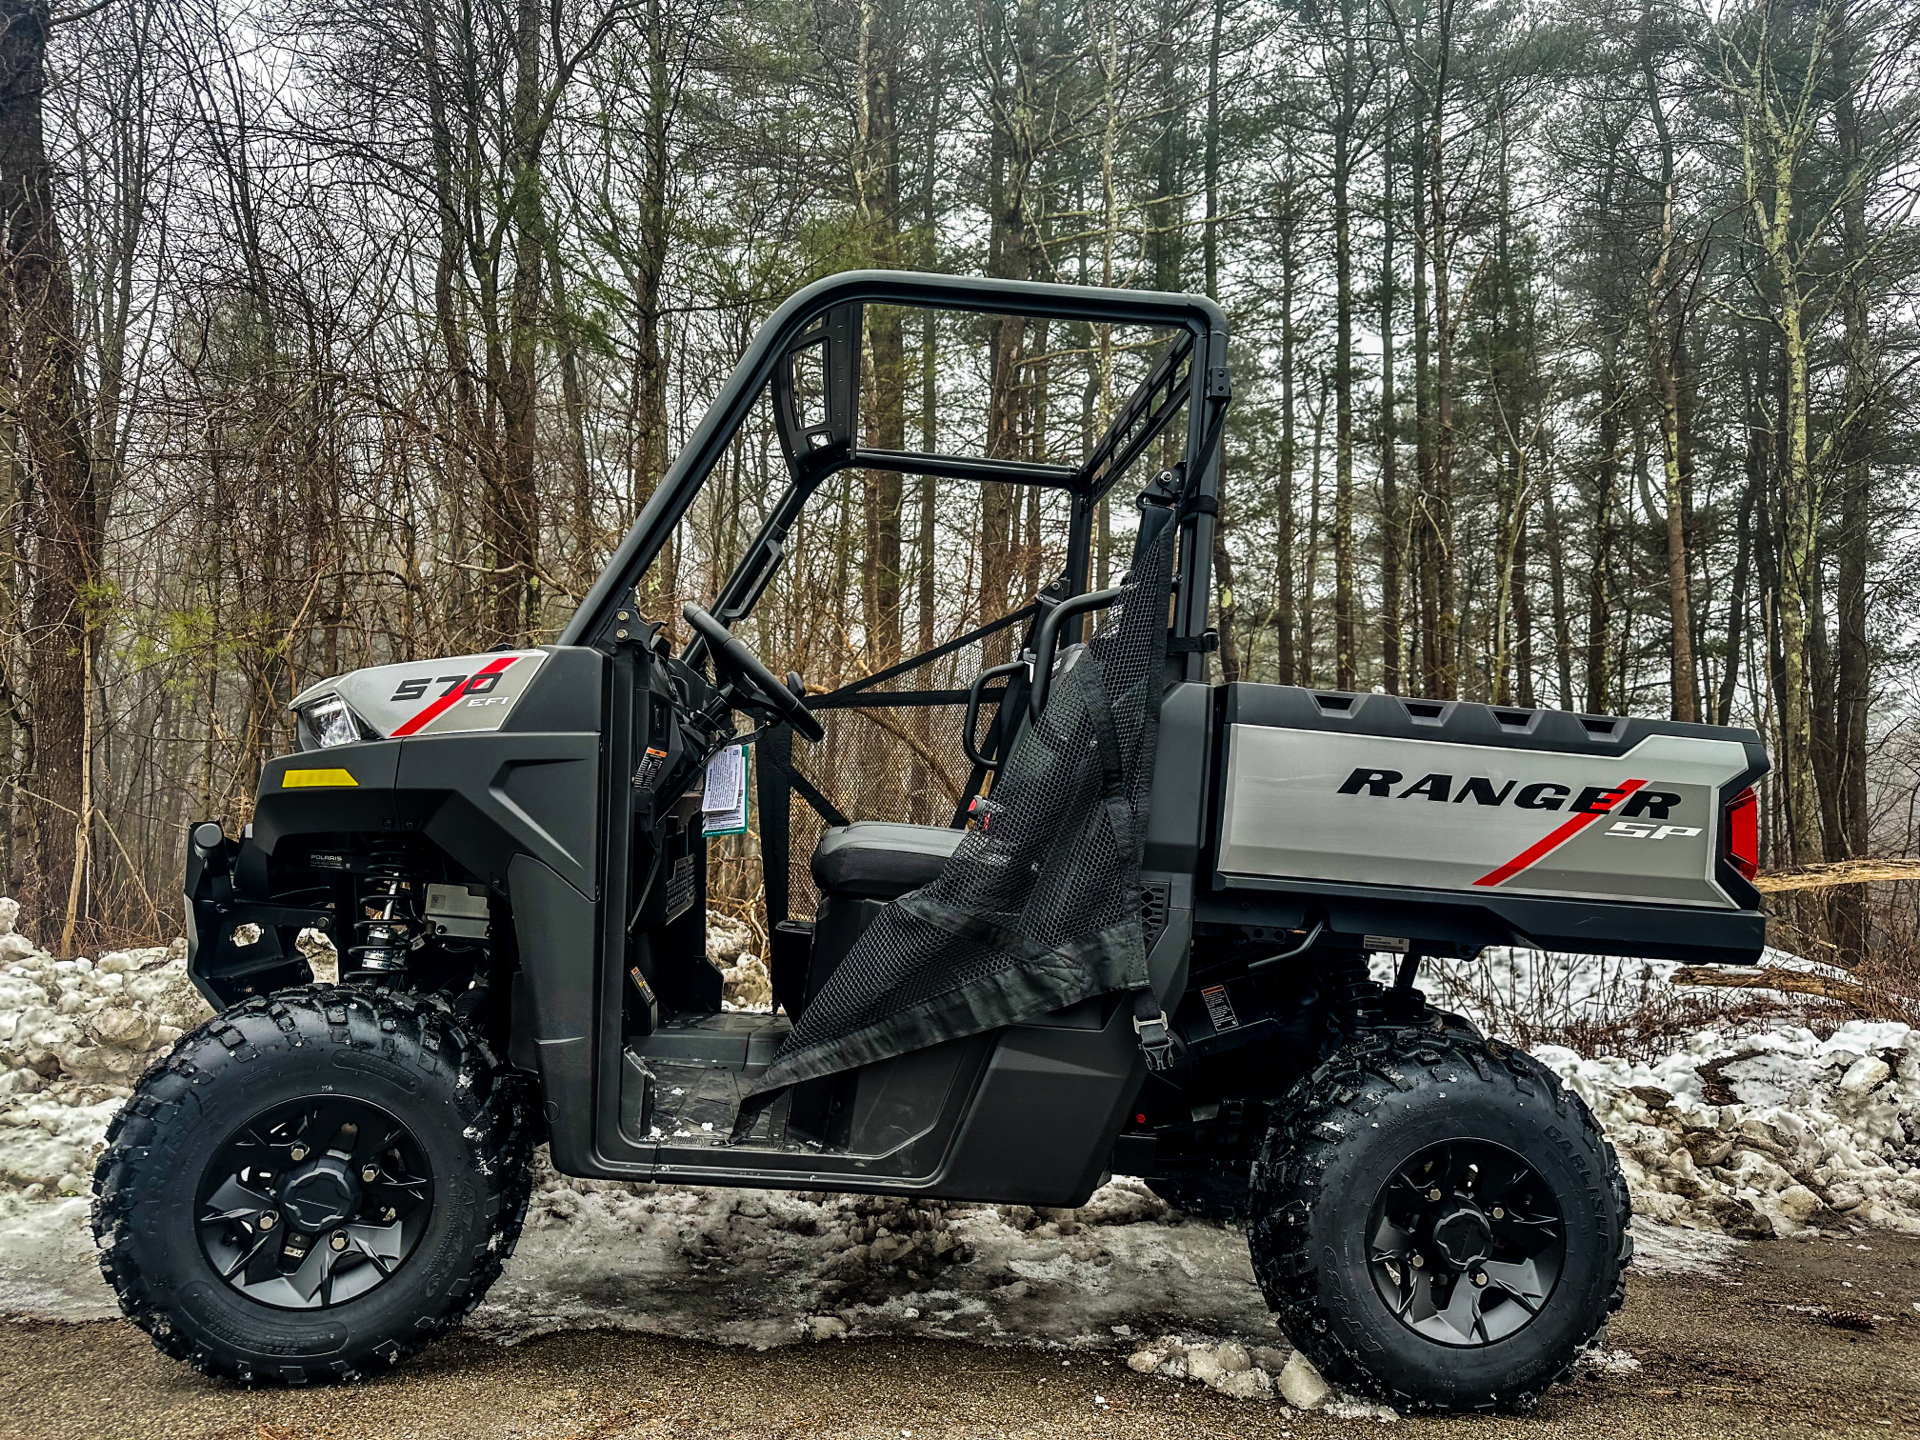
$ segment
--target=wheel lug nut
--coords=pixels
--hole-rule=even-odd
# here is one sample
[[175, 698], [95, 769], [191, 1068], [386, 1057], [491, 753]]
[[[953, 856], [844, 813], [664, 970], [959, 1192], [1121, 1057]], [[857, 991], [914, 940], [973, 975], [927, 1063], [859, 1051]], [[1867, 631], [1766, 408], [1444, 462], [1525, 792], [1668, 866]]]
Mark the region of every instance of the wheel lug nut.
[[258, 1219], [258, 1227], [263, 1231], [272, 1229], [278, 1222], [279, 1217], [276, 1212], [269, 1210], [261, 1214]]
[[329, 1244], [334, 1251], [341, 1251], [348, 1247], [348, 1235], [343, 1231], [334, 1231], [330, 1237]]
[[1442, 1197], [1442, 1192], [1440, 1188], [1436, 1187], [1432, 1187], [1427, 1192], [1427, 1199], [1431, 1202], [1438, 1202]]
[[1478, 1287], [1485, 1287], [1489, 1282], [1489, 1277], [1486, 1272], [1482, 1271], [1475, 1273], [1472, 1277], [1473, 1284]]
[[1506, 1214], [1504, 1207], [1496, 1206], [1492, 1210], [1492, 1218], [1496, 1220], [1503, 1220]]
[[379, 1173], [378, 1166], [369, 1163], [361, 1170], [361, 1177], [364, 1182], [371, 1183], [377, 1180]]
[[1423, 1267], [1426, 1263], [1423, 1255], [1417, 1252], [1411, 1254], [1410, 1261], [1411, 1265], [1417, 1268]]
[[290, 1148], [290, 1158], [296, 1162], [304, 1161], [310, 1152], [309, 1147], [304, 1142], [295, 1142]]

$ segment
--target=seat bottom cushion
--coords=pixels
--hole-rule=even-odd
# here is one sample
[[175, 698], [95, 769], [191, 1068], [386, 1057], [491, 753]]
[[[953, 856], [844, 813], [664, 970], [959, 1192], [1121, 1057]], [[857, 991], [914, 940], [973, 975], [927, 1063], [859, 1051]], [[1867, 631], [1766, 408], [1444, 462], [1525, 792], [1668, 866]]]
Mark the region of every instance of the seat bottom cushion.
[[934, 881], [966, 833], [962, 829], [867, 820], [825, 830], [811, 859], [811, 873], [821, 893], [890, 900]]

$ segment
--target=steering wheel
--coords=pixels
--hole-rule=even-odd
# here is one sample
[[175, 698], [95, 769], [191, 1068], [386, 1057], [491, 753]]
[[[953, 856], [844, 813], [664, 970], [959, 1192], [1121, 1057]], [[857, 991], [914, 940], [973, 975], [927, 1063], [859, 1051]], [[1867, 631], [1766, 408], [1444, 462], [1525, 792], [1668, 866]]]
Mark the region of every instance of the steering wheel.
[[776, 713], [808, 740], [816, 743], [824, 739], [825, 732], [817, 717], [748, 647], [707, 611], [695, 604], [687, 603], [682, 613], [689, 626], [707, 642], [717, 669], [723, 668], [752, 693], [751, 697]]

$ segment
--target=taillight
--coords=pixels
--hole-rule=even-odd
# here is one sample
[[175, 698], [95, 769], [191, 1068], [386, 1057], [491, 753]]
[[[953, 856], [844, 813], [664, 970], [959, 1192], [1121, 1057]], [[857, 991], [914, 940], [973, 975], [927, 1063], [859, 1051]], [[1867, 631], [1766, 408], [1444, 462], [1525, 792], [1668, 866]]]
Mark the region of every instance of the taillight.
[[1759, 853], [1757, 796], [1750, 786], [1727, 804], [1724, 811], [1723, 844], [1725, 857], [1745, 879], [1752, 881], [1757, 874]]

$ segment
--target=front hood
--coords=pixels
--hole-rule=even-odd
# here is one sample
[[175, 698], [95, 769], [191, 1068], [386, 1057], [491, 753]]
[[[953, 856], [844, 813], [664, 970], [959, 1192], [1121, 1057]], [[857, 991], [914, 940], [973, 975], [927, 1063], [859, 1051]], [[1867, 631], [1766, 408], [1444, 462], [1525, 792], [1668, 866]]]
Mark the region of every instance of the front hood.
[[342, 698], [366, 727], [382, 738], [498, 730], [528, 688], [548, 652], [536, 649], [478, 654], [365, 668], [325, 680], [303, 690], [291, 703], [296, 711], [332, 694]]

